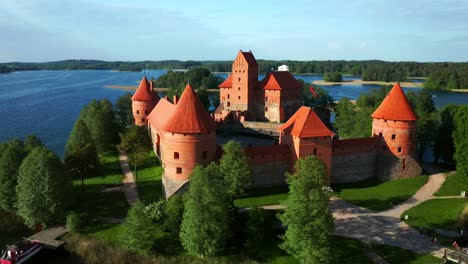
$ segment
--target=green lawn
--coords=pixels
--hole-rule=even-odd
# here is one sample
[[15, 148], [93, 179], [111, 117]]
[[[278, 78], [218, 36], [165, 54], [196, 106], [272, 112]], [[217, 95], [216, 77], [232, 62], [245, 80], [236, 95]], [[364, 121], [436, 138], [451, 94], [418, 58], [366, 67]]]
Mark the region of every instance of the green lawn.
[[257, 189], [253, 189], [248, 191], [244, 198], [239, 198], [234, 201], [234, 205], [239, 208], [250, 208], [267, 205], [272, 205], [279, 204], [288, 197], [288, 187], [272, 187], [274, 188]]
[[112, 244], [119, 244], [120, 237], [122, 232], [123, 226], [122, 224], [99, 224], [92, 226], [88, 226], [88, 227], [82, 230], [82, 233], [89, 235], [91, 237], [106, 241], [111, 243]]
[[381, 244], [373, 244], [372, 247], [374, 251], [391, 264], [439, 264], [442, 260], [433, 256], [429, 254], [425, 255], [420, 255], [408, 250], [397, 247]]
[[344, 200], [362, 207], [377, 211], [388, 209], [406, 200], [416, 193], [416, 191], [424, 185], [428, 181], [428, 176], [419, 176], [417, 177], [381, 182], [376, 179], [373, 179], [362, 182], [346, 184], [336, 184], [331, 186], [337, 196]]
[[138, 168], [137, 175], [137, 182], [138, 194], [139, 198], [144, 204], [148, 204], [155, 201], [159, 200], [163, 197], [162, 182], [162, 174], [163, 170], [158, 159], [152, 150], [143, 165]]
[[462, 180], [461, 178], [458, 174], [454, 173], [456, 174], [448, 175], [445, 181], [441, 187], [435, 194], [435, 196], [451, 196], [460, 195], [461, 191], [465, 188], [462, 187]]
[[114, 192], [101, 192], [107, 188], [118, 187], [122, 185], [122, 177], [123, 177], [118, 159], [117, 149], [106, 153], [101, 158], [101, 175], [85, 179], [83, 189], [81, 186], [81, 180], [74, 180], [74, 185], [77, 198], [73, 208], [78, 213], [87, 221], [91, 221], [97, 218], [104, 217], [125, 217], [129, 206], [125, 198], [124, 193], [120, 191]]
[[460, 224], [461, 214], [467, 203], [468, 199], [464, 198], [453, 198], [449, 199], [432, 199], [424, 202], [404, 212], [401, 217], [408, 214], [409, 219], [404, 221], [411, 226], [417, 228], [435, 229], [434, 228], [453, 230], [457, 230]]

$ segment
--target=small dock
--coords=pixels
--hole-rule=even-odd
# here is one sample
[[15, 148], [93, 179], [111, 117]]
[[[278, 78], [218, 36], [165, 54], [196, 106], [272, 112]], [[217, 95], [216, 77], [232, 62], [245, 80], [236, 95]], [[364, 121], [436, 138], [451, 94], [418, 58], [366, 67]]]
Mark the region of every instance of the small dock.
[[468, 264], [468, 254], [463, 252], [452, 250], [450, 250], [446, 249], [444, 255], [444, 259], [451, 261], [455, 263], [464, 264]]
[[55, 240], [58, 238], [62, 236], [68, 232], [64, 226], [57, 226], [59, 227], [54, 227], [48, 228], [33, 235], [25, 239], [33, 241], [37, 241], [43, 244], [45, 248], [54, 250], [58, 248], [64, 244], [64, 241], [59, 240]]

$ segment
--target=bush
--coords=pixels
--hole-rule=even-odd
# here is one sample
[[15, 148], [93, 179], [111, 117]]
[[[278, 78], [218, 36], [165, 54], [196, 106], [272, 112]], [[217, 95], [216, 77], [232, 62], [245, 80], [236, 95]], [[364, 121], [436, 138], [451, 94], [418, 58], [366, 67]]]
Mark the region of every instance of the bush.
[[66, 226], [67, 230], [71, 233], [77, 233], [79, 229], [81, 226], [81, 221], [80, 217], [76, 212], [72, 211], [67, 215], [66, 220]]

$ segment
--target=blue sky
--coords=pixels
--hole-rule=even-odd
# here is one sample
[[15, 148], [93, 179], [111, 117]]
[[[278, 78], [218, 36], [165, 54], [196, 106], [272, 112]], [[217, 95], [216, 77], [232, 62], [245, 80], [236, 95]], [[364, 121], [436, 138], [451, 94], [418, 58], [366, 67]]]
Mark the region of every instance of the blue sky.
[[393, 61], [468, 61], [468, 0], [383, 0], [275, 1], [242, 0], [228, 1], [189, 1], [168, 0], [162, 1], [98, 0], [0, 0], [0, 62], [19, 61], [49, 61], [65, 59], [138, 60], [163, 60], [167, 59], [192, 60], [232, 60], [239, 49], [252, 50], [257, 59], [328, 60], [344, 59], [349, 60], [379, 59]]

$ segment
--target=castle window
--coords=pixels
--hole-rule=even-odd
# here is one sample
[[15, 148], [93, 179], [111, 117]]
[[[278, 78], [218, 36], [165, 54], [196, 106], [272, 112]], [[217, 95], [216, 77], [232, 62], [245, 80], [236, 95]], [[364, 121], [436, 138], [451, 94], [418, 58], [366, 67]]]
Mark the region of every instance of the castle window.
[[392, 134], [392, 139], [393, 141], [396, 137], [396, 134]]
[[145, 110], [145, 114], [148, 114], [148, 110]]
[[313, 154], [316, 155], [317, 155], [317, 148], [314, 148]]
[[402, 147], [398, 147], [398, 152], [399, 154], [402, 150]]
[[208, 155], [208, 152], [207, 151], [203, 151], [202, 153], [202, 157], [203, 159], [207, 159]]
[[139, 114], [139, 110], [136, 110], [136, 113]]
[[174, 159], [179, 159], [179, 152], [174, 152]]
[[269, 111], [268, 110], [268, 107], [265, 107], [265, 112]]
[[143, 122], [144, 124], [145, 120], [144, 117], [143, 119], [142, 117], [141, 122]]
[[227, 107], [230, 107], [230, 102], [227, 102]]
[[228, 93], [227, 98], [230, 99], [230, 94], [229, 95]]
[[406, 168], [406, 160], [405, 157], [402, 161], [402, 166], [404, 171]]
[[241, 80], [240, 76], [238, 79], [238, 82], [242, 81]]
[[240, 91], [240, 87], [238, 87], [238, 91]]
[[268, 97], [265, 97], [265, 101], [268, 101]]
[[241, 98], [241, 96], [238, 96], [239, 101]]
[[182, 172], [182, 168], [181, 167], [177, 167], [176, 170], [176, 174], [181, 174]]
[[382, 137], [382, 132], [380, 132], [379, 135], [379, 137]]

